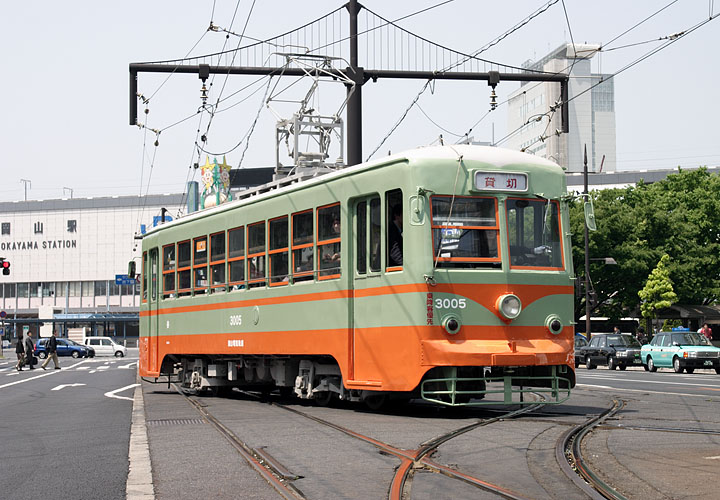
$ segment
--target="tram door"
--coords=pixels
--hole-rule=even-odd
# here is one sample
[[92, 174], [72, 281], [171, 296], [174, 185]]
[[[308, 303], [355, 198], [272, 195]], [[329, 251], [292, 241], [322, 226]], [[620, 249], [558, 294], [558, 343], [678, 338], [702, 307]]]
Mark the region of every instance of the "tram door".
[[377, 347], [377, 328], [373, 328], [382, 311], [378, 310], [382, 301], [374, 297], [373, 290], [381, 285], [381, 200], [379, 195], [372, 195], [356, 200], [353, 209], [353, 260], [353, 298], [351, 336], [351, 379], [370, 382], [379, 379], [379, 368], [371, 354]]
[[159, 279], [158, 275], [159, 271], [159, 263], [158, 248], [152, 248], [149, 253], [149, 277], [148, 310], [149, 308], [148, 323], [149, 346], [148, 355], [148, 368], [154, 371], [159, 369], [158, 362], [158, 322], [159, 288], [158, 290]]

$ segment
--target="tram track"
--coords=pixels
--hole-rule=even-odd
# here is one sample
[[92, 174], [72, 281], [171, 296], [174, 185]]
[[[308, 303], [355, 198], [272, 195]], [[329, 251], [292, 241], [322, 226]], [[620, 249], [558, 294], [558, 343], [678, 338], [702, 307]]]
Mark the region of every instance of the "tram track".
[[[458, 480], [502, 498], [516, 500], [529, 500], [529, 498], [504, 487], [462, 472], [432, 460], [431, 456], [443, 444], [470, 431], [532, 412], [545, 405], [541, 402], [508, 412], [502, 412], [497, 416], [480, 420], [447, 432], [424, 442], [416, 449], [402, 449], [298, 409], [276, 402], [270, 402], [271, 405], [342, 433], [352, 438], [371, 445], [378, 449], [380, 453], [397, 458], [401, 461], [394, 472], [388, 494], [389, 500], [402, 500], [410, 497], [409, 492], [415, 470], [421, 469], [440, 474], [452, 479]], [[176, 390], [236, 449], [243, 459], [267, 481], [283, 498], [291, 500], [307, 498], [301, 490], [292, 483], [302, 477], [290, 473], [266, 451], [253, 448], [244, 442], [213, 415], [202, 402], [185, 393], [181, 388], [173, 384]], [[245, 395], [261, 401], [267, 401], [250, 392], [240, 391]]]
[[590, 468], [581, 451], [582, 440], [593, 430], [598, 427], [607, 419], [618, 413], [626, 405], [625, 401], [615, 399], [612, 406], [600, 414], [589, 419], [585, 422], [568, 430], [558, 439], [555, 452], [557, 461], [564, 473], [574, 484], [588, 495], [593, 500], [611, 499], [616, 500], [628, 500], [623, 495], [606, 483]]

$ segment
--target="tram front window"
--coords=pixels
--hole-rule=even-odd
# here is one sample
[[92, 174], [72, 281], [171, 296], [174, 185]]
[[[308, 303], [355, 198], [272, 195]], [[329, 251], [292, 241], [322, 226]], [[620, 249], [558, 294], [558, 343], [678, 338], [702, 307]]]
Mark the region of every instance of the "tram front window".
[[497, 212], [497, 202], [496, 198], [471, 197], [432, 196], [432, 226], [434, 259], [437, 267], [452, 268], [499, 268], [501, 264], [498, 249], [498, 236], [499, 230]]
[[554, 201], [538, 199], [507, 199], [508, 236], [510, 260], [511, 267], [525, 267], [559, 269], [563, 268], [562, 250], [559, 219], [558, 202]]

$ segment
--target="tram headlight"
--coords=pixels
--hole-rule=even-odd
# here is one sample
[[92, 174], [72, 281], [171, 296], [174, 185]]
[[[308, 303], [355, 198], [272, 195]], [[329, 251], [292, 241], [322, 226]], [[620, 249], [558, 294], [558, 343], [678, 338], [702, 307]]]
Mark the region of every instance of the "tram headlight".
[[499, 297], [496, 303], [496, 306], [501, 315], [510, 320], [517, 318], [522, 310], [522, 305], [520, 300], [515, 294], [506, 294]]
[[461, 327], [461, 323], [459, 319], [453, 315], [448, 315], [442, 319], [442, 324], [447, 333], [451, 335], [454, 335], [458, 333]]
[[546, 318], [545, 325], [548, 330], [553, 334], [558, 335], [563, 329], [563, 323], [557, 315], [551, 315]]

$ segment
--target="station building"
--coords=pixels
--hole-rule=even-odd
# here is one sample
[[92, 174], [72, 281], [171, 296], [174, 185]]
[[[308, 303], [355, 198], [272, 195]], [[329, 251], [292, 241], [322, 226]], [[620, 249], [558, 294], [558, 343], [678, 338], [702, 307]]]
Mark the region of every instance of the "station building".
[[139, 263], [141, 247], [137, 234], [160, 222], [161, 209], [166, 208], [171, 218], [183, 205], [183, 194], [118, 197], [7, 202], [0, 202], [0, 256], [10, 263], [10, 275], [0, 275], [0, 310], [5, 313], [2, 319], [3, 338], [12, 342], [25, 331], [31, 331], [35, 337], [49, 336], [54, 329], [64, 337], [68, 328], [86, 328], [89, 335], [105, 335], [132, 341], [138, 337], [139, 285], [135, 280], [115, 280], [118, 275], [126, 275], [129, 262], [134, 259]]

